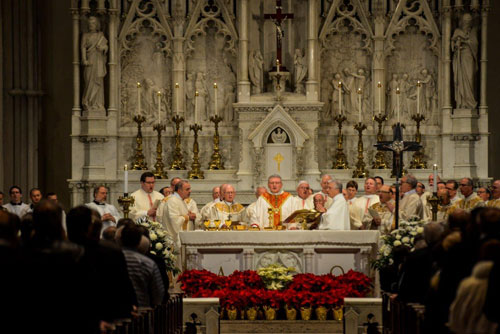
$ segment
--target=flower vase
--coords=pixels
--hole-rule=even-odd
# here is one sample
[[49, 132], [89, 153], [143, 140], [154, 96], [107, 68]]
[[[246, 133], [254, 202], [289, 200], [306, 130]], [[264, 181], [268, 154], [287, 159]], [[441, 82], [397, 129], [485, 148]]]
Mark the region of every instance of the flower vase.
[[322, 306], [318, 306], [315, 310], [316, 316], [318, 321], [319, 320], [323, 321], [327, 320], [328, 309], [326, 307]]
[[227, 313], [229, 321], [230, 320], [237, 320], [238, 313], [238, 309], [234, 307], [230, 307], [232, 308], [226, 308]]
[[334, 320], [341, 321], [343, 320], [343, 306], [338, 306], [333, 309], [333, 314]]
[[300, 308], [300, 312], [302, 320], [310, 320], [312, 311], [312, 307], [308, 306], [310, 307], [302, 307]]
[[248, 320], [252, 321], [256, 320], [258, 312], [257, 308], [255, 307], [249, 307], [246, 311], [246, 316]]
[[265, 319], [268, 320], [276, 320], [276, 315], [277, 311], [276, 308], [274, 308], [270, 306], [264, 306]]
[[297, 311], [294, 307], [288, 308], [290, 307], [286, 306], [285, 305], [286, 315], [287, 320], [296, 320], [297, 312]]

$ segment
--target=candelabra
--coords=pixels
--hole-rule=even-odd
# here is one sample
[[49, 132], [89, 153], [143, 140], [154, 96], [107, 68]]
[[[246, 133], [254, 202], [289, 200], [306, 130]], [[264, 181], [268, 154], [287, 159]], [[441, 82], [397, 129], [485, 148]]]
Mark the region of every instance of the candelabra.
[[[425, 160], [424, 154], [423, 152], [423, 148], [419, 148], [413, 155], [412, 160], [410, 164], [410, 168], [415, 169], [426, 169], [427, 167], [427, 163]], [[415, 141], [419, 144], [421, 144], [421, 142], [420, 123], [425, 120], [425, 116], [419, 113], [417, 114], [412, 116], [412, 121], [413, 119], [416, 123], [416, 130]]]
[[195, 124], [190, 126], [190, 131], [191, 129], [194, 133], [193, 152], [193, 161], [191, 166], [191, 170], [188, 173], [188, 178], [191, 179], [204, 179], [204, 175], [203, 170], [202, 172], [200, 168], [201, 166], [199, 160], [199, 152], [198, 135], [198, 131], [202, 131], [202, 126], [195, 123]]
[[142, 123], [146, 120], [144, 116], [139, 115], [135, 115], [133, 119], [137, 124], [138, 126], [138, 130], [136, 138], [136, 147], [133, 164], [132, 165], [132, 169], [137, 170], [147, 170], [147, 162], [145, 161], [145, 157], [143, 153], [143, 149], [142, 145], [143, 141], [142, 133], [141, 128], [142, 130]]
[[209, 164], [209, 170], [224, 170], [224, 164], [222, 160], [222, 157], [219, 151], [219, 140], [218, 125], [223, 119], [223, 118], [217, 115], [210, 117], [210, 121], [214, 123], [215, 125], [215, 130], [213, 139], [214, 145], [213, 153], [211, 157], [211, 160]]
[[124, 215], [124, 218], [128, 218], [129, 212], [130, 212], [129, 208], [133, 205], [135, 200], [134, 197], [130, 196], [128, 196], [128, 193], [124, 193], [124, 195], [119, 197], [118, 199], [118, 203], [122, 206]]
[[[372, 165], [373, 170], [374, 169], [387, 169], [388, 165], [385, 159], [386, 159], [384, 152], [378, 150], [375, 156], [375, 160]], [[372, 119], [378, 123], [377, 143], [378, 142], [383, 142], [382, 123], [387, 120], [387, 116], [380, 113], [379, 112], [378, 116], [374, 116]]]
[[157, 179], [164, 179], [168, 178], [168, 176], [164, 169], [164, 165], [162, 155], [162, 151], [161, 132], [165, 130], [166, 130], [166, 126], [159, 123], [152, 128], [157, 132], [157, 139], [156, 158], [156, 162], [154, 166], [155, 167], [154, 174]]
[[353, 173], [353, 178], [364, 178], [368, 176], [368, 172], [365, 167], [364, 159], [363, 154], [363, 147], [362, 134], [363, 130], [367, 129], [366, 125], [361, 122], [358, 123], [354, 125], [354, 129], [359, 132], [358, 143], [358, 160], [356, 164], [356, 168]]
[[340, 114], [335, 116], [334, 120], [338, 123], [338, 128], [337, 147], [335, 157], [335, 161], [332, 168], [335, 169], [349, 169], [347, 161], [346, 156], [343, 151], [343, 142], [342, 127], [342, 123], [347, 119], [344, 115], [340, 115]]
[[180, 123], [184, 122], [184, 118], [177, 115], [176, 115], [172, 117], [172, 120], [175, 124], [176, 133], [175, 136], [175, 147], [174, 151], [173, 160], [170, 167], [171, 170], [184, 170], [186, 169], [181, 149]]

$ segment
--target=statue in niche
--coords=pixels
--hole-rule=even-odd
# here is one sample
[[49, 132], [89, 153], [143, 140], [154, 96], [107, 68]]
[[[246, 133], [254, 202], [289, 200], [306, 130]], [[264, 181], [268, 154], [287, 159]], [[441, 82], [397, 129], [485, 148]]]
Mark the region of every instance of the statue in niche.
[[396, 114], [397, 110], [397, 96], [396, 92], [399, 87], [398, 76], [396, 73], [392, 73], [392, 78], [389, 82], [387, 86], [387, 102], [388, 110], [387, 114], [389, 118], [393, 118]]
[[89, 32], [82, 34], [81, 46], [82, 62], [84, 68], [84, 88], [82, 100], [82, 105], [84, 110], [91, 111], [105, 110], [104, 105], [104, 78], [107, 73], [106, 66], [106, 62], [108, 47], [108, 42], [104, 34], [100, 31], [100, 24], [96, 17], [91, 16], [88, 21], [88, 26]]
[[234, 110], [232, 105], [234, 101], [235, 97], [235, 88], [233, 84], [227, 84], [224, 89], [224, 119], [228, 122], [233, 122], [235, 119]]
[[304, 85], [302, 82], [305, 78], [307, 71], [306, 61], [301, 49], [296, 49], [295, 52], [294, 59], [295, 73], [294, 79], [295, 89], [295, 93], [303, 94], [305, 90], [304, 89]]
[[409, 80], [409, 76], [407, 73], [403, 73], [400, 80], [399, 79], [400, 97], [400, 107], [401, 117], [404, 119], [411, 119], [410, 104], [412, 86]]
[[345, 77], [343, 84], [345, 92], [345, 102], [346, 112], [349, 113], [355, 112], [359, 109], [358, 102], [358, 98], [356, 93], [359, 87], [364, 90], [364, 86], [366, 81], [366, 76], [365, 72], [363, 68], [358, 69], [357, 73], [351, 72], [347, 67], [343, 70]]
[[194, 110], [195, 104], [194, 99], [195, 95], [194, 84], [194, 73], [187, 73], [187, 76], [185, 84], [186, 106], [186, 121], [188, 116], [191, 118], [191, 116], [194, 116]]
[[288, 137], [286, 132], [282, 129], [278, 127], [271, 133], [271, 137], [272, 143], [277, 144], [283, 144], [287, 142]]
[[263, 57], [260, 50], [254, 50], [250, 52], [249, 63], [249, 76], [252, 86], [252, 94], [260, 94], [262, 90], [263, 78]]
[[455, 98], [457, 108], [463, 108], [472, 109], [476, 107], [477, 103], [474, 95], [475, 89], [475, 80], [477, 69], [477, 64], [478, 42], [476, 34], [476, 30], [472, 28], [472, 16], [465, 12], [462, 17], [460, 26], [455, 30], [451, 39], [451, 45], [453, 53], [453, 70], [454, 76]]
[[[341, 100], [343, 110], [345, 111], [345, 104], [344, 100], [346, 95], [345, 92], [345, 86], [342, 80], [340, 73], [335, 73], [334, 77], [331, 83], [333, 87], [333, 89], [331, 101], [331, 117], [340, 113], [339, 104], [339, 89], [341, 92], [342, 102]], [[339, 81], [343, 84], [339, 87]]]
[[[428, 71], [428, 70], [424, 68], [420, 71], [422, 76], [419, 80], [421, 84], [419, 105], [420, 107], [420, 112], [429, 115], [429, 118], [432, 111], [433, 101], [435, 98], [436, 89], [435, 88], [435, 82], [432, 76]], [[415, 97], [417, 94], [415, 92]]]
[[328, 75], [322, 75], [321, 82], [321, 101], [324, 102], [323, 108], [323, 112], [322, 116], [324, 120], [326, 120], [330, 119], [331, 115], [331, 108], [330, 104], [331, 102], [330, 81]]
[[208, 121], [208, 117], [207, 100], [209, 96], [208, 95], [208, 90], [206, 87], [206, 83], [204, 75], [201, 71], [196, 74], [195, 89], [195, 93], [197, 90], [198, 94], [198, 97], [196, 102], [198, 105], [198, 111], [201, 111], [201, 116], [204, 121]]

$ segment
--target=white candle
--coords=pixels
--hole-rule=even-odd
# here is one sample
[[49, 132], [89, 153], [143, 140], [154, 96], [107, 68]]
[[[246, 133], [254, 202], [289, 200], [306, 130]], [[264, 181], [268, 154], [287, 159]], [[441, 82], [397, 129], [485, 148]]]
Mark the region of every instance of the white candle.
[[433, 193], [437, 193], [437, 182], [438, 184], [437, 176], [438, 178], [437, 171], [437, 164], [434, 164], [433, 167]]
[[417, 115], [421, 114], [420, 113], [420, 90], [421, 84], [419, 80], [417, 83]]
[[277, 74], [281, 73], [280, 72], [280, 64], [279, 59], [276, 60]]
[[362, 92], [361, 88], [358, 88], [358, 92], [357, 90], [358, 96], [359, 113], [358, 118], [360, 124], [362, 120]]
[[218, 108], [217, 103], [217, 92], [218, 90], [217, 83], [214, 83], [214, 101], [215, 107], [214, 105], [215, 109], [215, 115], [216, 117], [218, 113], [217, 106]]
[[124, 168], [124, 194], [128, 194], [128, 167], [125, 163]]
[[397, 88], [396, 89], [396, 93], [397, 107], [396, 105], [397, 111], [397, 123], [400, 123], [400, 98], [399, 100], [400, 91], [399, 87]]
[[159, 91], [157, 92], [158, 100], [158, 124], [161, 124], [161, 91]]
[[342, 115], [342, 82], [340, 81], [338, 82], [339, 94], [339, 115]]
[[140, 115], [141, 113], [141, 86], [140, 82], [137, 82], [137, 114]]
[[198, 112], [198, 98], [199, 94], [198, 91], [195, 91], [195, 105], [194, 118], [195, 124], [197, 124], [198, 114], [197, 116]]
[[175, 89], [176, 95], [176, 115], [179, 115], [179, 110], [180, 106], [179, 99], [180, 95], [179, 90], [179, 83], [175, 83], [175, 85], [176, 91]]
[[381, 90], [382, 86], [382, 85], [380, 81], [379, 81], [377, 85], [378, 89], [378, 105], [379, 115], [380, 115], [382, 110], [381, 106], [382, 94], [381, 95], [382, 88]]

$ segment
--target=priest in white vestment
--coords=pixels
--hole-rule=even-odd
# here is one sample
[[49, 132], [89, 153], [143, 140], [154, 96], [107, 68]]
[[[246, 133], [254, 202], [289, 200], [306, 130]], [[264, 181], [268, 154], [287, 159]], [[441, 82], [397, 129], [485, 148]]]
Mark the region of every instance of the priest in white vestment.
[[22, 202], [22, 191], [20, 187], [16, 186], [12, 186], [9, 190], [10, 199], [9, 203], [3, 205], [3, 208], [7, 210], [9, 212], [16, 215], [20, 218], [21, 218], [27, 213], [28, 213], [30, 208], [28, 204]]
[[350, 230], [349, 211], [348, 206], [346, 201], [342, 193], [342, 182], [335, 180], [330, 180], [328, 183], [328, 189], [327, 187], [328, 194], [332, 199], [332, 205], [328, 209], [324, 208], [320, 208], [321, 212], [323, 212], [320, 223], [318, 227], [319, 230]]
[[[251, 226], [253, 225], [261, 228], [278, 226], [282, 222], [298, 209], [292, 195], [290, 193], [282, 191], [282, 178], [278, 175], [271, 175], [268, 179], [269, 192], [261, 195], [258, 199], [255, 206], [255, 214], [250, 219]], [[270, 222], [268, 209], [272, 208], [271, 220]]]
[[211, 201], [204, 205], [200, 211], [201, 219], [202, 222], [206, 220], [209, 220], [210, 212], [212, 205], [220, 201], [220, 188], [221, 187], [217, 186], [212, 189], [212, 201]]
[[251, 219], [251, 217], [255, 217], [256, 216], [255, 209], [256, 204], [259, 197], [263, 194], [267, 192], [267, 188], [260, 186], [258, 187], [257, 187], [255, 191], [256, 201], [249, 204], [246, 208], [244, 213], [243, 214], [243, 221], [246, 223], [250, 223]]
[[369, 207], [374, 204], [380, 202], [378, 195], [376, 193], [377, 190], [376, 181], [374, 178], [369, 177], [365, 181], [364, 187], [365, 193], [364, 195], [355, 199], [352, 204], [349, 208], [350, 212], [350, 221], [352, 230], [357, 230], [361, 229], [363, 225], [362, 220], [365, 215], [368, 211]]
[[209, 217], [208, 219], [212, 221], [220, 220], [222, 225], [226, 220], [230, 220], [234, 222], [238, 222], [242, 221], [243, 217], [243, 213], [245, 209], [241, 204], [234, 201], [236, 194], [236, 192], [233, 186], [228, 184], [224, 188], [224, 196], [223, 200], [213, 204], [210, 211]]
[[310, 197], [309, 193], [310, 187], [308, 182], [303, 180], [298, 182], [297, 190], [297, 196], [294, 197], [298, 209], [307, 209], [309, 210], [313, 208], [313, 204], [311, 207], [311, 201], [307, 199]]
[[325, 199], [325, 206], [327, 210], [332, 203], [333, 203], [333, 199], [327, 195], [328, 183], [332, 179], [331, 175], [326, 174], [322, 176], [320, 185], [321, 185], [322, 190], [319, 192], [315, 193], [309, 197], [307, 201], [308, 201], [307, 206], [313, 208], [314, 206], [313, 199], [314, 195], [319, 194], [323, 195]]
[[423, 210], [423, 206], [419, 196], [416, 192], [417, 179], [412, 175], [405, 175], [401, 180], [401, 191], [403, 194], [399, 207], [399, 218], [402, 220], [407, 220], [413, 216], [417, 216], [419, 219], [423, 219], [424, 215]]
[[107, 228], [111, 226], [116, 226], [117, 223], [121, 216], [116, 207], [112, 204], [106, 203], [108, 193], [108, 189], [104, 186], [99, 186], [94, 189], [94, 200], [91, 202], [86, 204], [87, 207], [96, 211], [100, 214], [102, 222], [101, 235], [103, 231]]
[[154, 220], [158, 219], [157, 218], [157, 208], [159, 204], [164, 197], [158, 192], [154, 190], [155, 182], [155, 177], [153, 173], [149, 172], [144, 172], [141, 176], [140, 180], [141, 188], [131, 194], [132, 197], [134, 197], [134, 203], [129, 214], [131, 219], [135, 221], [136, 220], [142, 217], [147, 216]]

